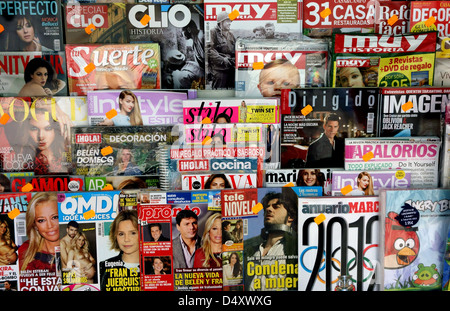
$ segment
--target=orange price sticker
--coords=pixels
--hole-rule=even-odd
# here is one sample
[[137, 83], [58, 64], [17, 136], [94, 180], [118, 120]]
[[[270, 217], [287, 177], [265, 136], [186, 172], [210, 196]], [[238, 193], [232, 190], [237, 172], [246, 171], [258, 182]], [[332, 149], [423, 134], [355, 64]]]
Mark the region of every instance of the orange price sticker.
[[9, 218], [12, 219], [16, 218], [19, 214], [20, 216], [20, 210], [17, 208], [15, 208], [9, 212], [8, 215]]
[[342, 188], [341, 189], [341, 193], [344, 195], [346, 195], [353, 190], [352, 186], [350, 184]]
[[327, 17], [332, 13], [330, 8], [326, 8], [326, 9], [321, 12], [320, 11], [320, 16], [325, 19]]
[[105, 114], [108, 119], [112, 119], [113, 118], [118, 114], [116, 110], [114, 109], [112, 109]]
[[90, 73], [96, 68], [94, 64], [93, 63], [89, 63], [86, 67], [84, 67], [85, 72], [89, 74]]
[[101, 154], [104, 156], [108, 155], [114, 152], [113, 151], [113, 150], [111, 146], [108, 146], [101, 149]]
[[0, 25], [0, 33], [4, 31], [5, 29], [3, 25], [1, 23]]
[[252, 211], [254, 214], [258, 214], [263, 208], [263, 205], [261, 203], [257, 203], [256, 205], [252, 207]]
[[293, 182], [291, 182], [287, 184], [282, 187], [294, 187], [295, 186]]
[[322, 214], [318, 215], [318, 216], [314, 218], [314, 222], [318, 225], [322, 223], [326, 218], [324, 214]]
[[394, 15], [391, 16], [388, 20], [389, 21], [387, 21], [390, 26], [394, 25], [398, 20], [398, 16], [394, 14]]
[[434, 16], [432, 16], [425, 21], [425, 26], [428, 27], [432, 26], [436, 21]]
[[113, 186], [111, 184], [107, 184], [101, 189], [105, 191], [111, 190], [114, 190]]
[[309, 113], [313, 111], [313, 110], [312, 106], [308, 104], [308, 105], [304, 107], [301, 111], [301, 113], [305, 116], [309, 114]]
[[0, 118], [0, 122], [3, 126], [4, 125], [9, 121], [10, 117], [8, 114], [4, 113]]
[[254, 64], [253, 62], [252, 68], [255, 70], [260, 70], [264, 68], [264, 63], [262, 62], [255, 62]]
[[145, 14], [140, 21], [140, 23], [144, 26], [146, 26], [149, 22], [151, 18], [150, 17], [148, 14]]
[[201, 123], [203, 124], [207, 124], [211, 123], [211, 119], [209, 117], [205, 117], [202, 121]]
[[210, 136], [207, 136], [203, 139], [202, 144], [202, 145], [206, 145], [211, 144], [212, 140]]
[[21, 189], [21, 192], [29, 192], [33, 190], [33, 185], [30, 183], [25, 184]]
[[86, 211], [83, 215], [84, 219], [87, 220], [94, 217], [95, 215], [95, 211], [93, 210], [88, 210], [90, 211]]
[[370, 160], [374, 157], [374, 155], [372, 151], [369, 151], [369, 152], [363, 155], [363, 157], [362, 157], [365, 162], [369, 161]]
[[413, 103], [410, 101], [406, 102], [406, 103], [402, 105], [402, 110], [405, 112], [409, 110], [413, 107]]
[[90, 35], [94, 30], [96, 30], [95, 24], [94, 26], [92, 23], [85, 28], [85, 32]]
[[234, 9], [231, 13], [230, 12], [228, 16], [229, 18], [229, 19], [233, 21], [235, 19], [240, 15], [239, 11], [235, 10]]

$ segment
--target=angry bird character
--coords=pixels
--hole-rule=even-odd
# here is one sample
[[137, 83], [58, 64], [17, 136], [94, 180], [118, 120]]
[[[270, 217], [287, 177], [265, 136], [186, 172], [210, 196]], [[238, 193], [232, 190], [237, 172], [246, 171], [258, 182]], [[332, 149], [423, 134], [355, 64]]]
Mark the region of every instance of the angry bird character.
[[402, 268], [412, 263], [418, 255], [419, 247], [419, 238], [416, 232], [417, 228], [401, 226], [397, 218], [398, 214], [390, 211], [385, 219], [385, 239], [384, 262], [386, 269], [397, 269]]
[[430, 266], [425, 266], [422, 264], [418, 264], [418, 269], [413, 276], [413, 282], [414, 287], [419, 287], [425, 289], [430, 289], [440, 288], [441, 284], [441, 277], [437, 269], [435, 263]]

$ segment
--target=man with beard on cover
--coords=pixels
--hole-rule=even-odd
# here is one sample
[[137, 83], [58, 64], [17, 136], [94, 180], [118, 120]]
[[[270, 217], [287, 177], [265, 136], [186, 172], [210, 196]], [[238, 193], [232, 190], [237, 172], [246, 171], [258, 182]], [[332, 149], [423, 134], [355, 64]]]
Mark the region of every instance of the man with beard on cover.
[[[289, 269], [297, 265], [298, 255], [297, 221], [298, 205], [298, 195], [289, 187], [283, 187], [280, 192], [273, 191], [269, 190], [265, 195], [261, 201], [264, 212], [264, 226], [261, 231], [261, 234], [244, 241], [244, 283], [245, 291], [266, 290], [283, 290], [290, 289], [295, 290], [297, 286], [296, 280], [297, 276], [296, 269]], [[278, 267], [285, 266], [286, 274], [264, 274], [256, 275], [247, 269], [252, 266], [254, 270], [258, 266], [267, 266], [278, 265]], [[289, 282], [292, 286], [288, 288], [288, 278], [292, 279]], [[284, 283], [285, 287], [277, 287]]]
[[211, 71], [212, 89], [233, 89], [235, 84], [235, 46], [236, 40], [233, 34], [230, 30], [230, 27], [232, 22], [227, 12], [223, 11], [217, 15], [217, 24], [215, 28], [211, 30], [211, 37], [209, 45], [207, 49], [208, 55], [208, 65]]

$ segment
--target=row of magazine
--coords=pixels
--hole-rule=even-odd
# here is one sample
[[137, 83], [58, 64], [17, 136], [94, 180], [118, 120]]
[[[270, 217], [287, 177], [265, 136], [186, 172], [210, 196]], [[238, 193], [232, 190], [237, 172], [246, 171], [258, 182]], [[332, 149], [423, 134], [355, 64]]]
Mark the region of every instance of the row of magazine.
[[449, 205], [450, 189], [383, 189], [378, 196], [341, 196], [338, 200], [318, 195], [307, 187], [262, 188], [167, 192], [146, 190], [135, 191], [117, 190], [90, 192], [29, 192], [1, 194], [0, 233], [2, 244], [0, 250], [0, 285], [2, 290], [37, 291], [310, 291], [437, 291], [448, 290], [449, 272]]
[[[56, 0], [47, 0], [43, 6], [39, 0], [8, 0], [0, 9], [0, 24], [3, 30], [0, 34], [0, 88], [2, 96], [81, 96], [92, 90], [114, 89], [185, 89], [234, 90], [237, 97], [260, 97], [277, 96], [283, 87], [411, 87], [434, 86], [449, 87], [449, 16], [446, 12], [448, 1], [434, 1], [350, 0], [339, 4], [314, 0], [290, 1], [282, 4], [275, 0], [241, 1], [206, 0], [201, 2], [162, 4], [149, 1], [134, 3], [103, 3], [63, 2]], [[37, 68], [46, 68], [47, 76], [41, 87], [35, 86], [31, 78]], [[321, 17], [322, 12], [330, 12]]]

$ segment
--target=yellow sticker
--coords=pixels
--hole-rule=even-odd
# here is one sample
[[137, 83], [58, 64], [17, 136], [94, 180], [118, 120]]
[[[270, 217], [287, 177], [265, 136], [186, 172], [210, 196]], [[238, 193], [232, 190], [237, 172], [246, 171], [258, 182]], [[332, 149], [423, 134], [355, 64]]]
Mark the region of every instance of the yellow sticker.
[[388, 24], [391, 26], [395, 24], [398, 20], [398, 16], [394, 14], [394, 15], [391, 16], [388, 20]]
[[93, 210], [88, 210], [90, 211], [86, 211], [83, 215], [84, 219], [87, 220], [94, 217], [95, 215], [95, 211]]
[[352, 186], [350, 184], [342, 188], [341, 189], [341, 193], [344, 195], [346, 195], [353, 190]]
[[205, 117], [202, 121], [201, 123], [206, 124], [207, 124], [211, 123], [211, 119], [209, 117]]
[[369, 152], [363, 155], [363, 157], [362, 157], [365, 162], [369, 161], [370, 160], [374, 157], [374, 155], [372, 151], [369, 151]]
[[314, 222], [318, 225], [322, 223], [326, 218], [324, 214], [322, 214], [318, 215], [318, 216], [314, 218]]
[[301, 108], [301, 113], [305, 116], [309, 114], [309, 113], [313, 111], [313, 110], [312, 106], [308, 104], [309, 105], [305, 106], [302, 110]]
[[263, 205], [261, 203], [257, 203], [256, 205], [252, 207], [252, 211], [254, 214], [258, 214], [263, 208]]
[[116, 110], [114, 109], [112, 109], [105, 114], [108, 119], [112, 119], [113, 118], [118, 114]]
[[431, 25], [435, 24], [436, 21], [434, 16], [429, 17], [431, 18], [427, 18], [429, 19], [425, 21], [425, 25], [426, 27], [430, 27]]
[[0, 118], [0, 122], [3, 126], [4, 125], [9, 121], [10, 117], [8, 114], [4, 113]]
[[330, 8], [326, 8], [326, 9], [321, 12], [320, 11], [320, 16], [325, 19], [327, 17], [332, 13]]
[[85, 72], [89, 74], [91, 72], [96, 68], [94, 64], [93, 63], [89, 63], [86, 67], [84, 67]]
[[413, 103], [410, 101], [406, 102], [406, 103], [402, 105], [402, 110], [405, 112], [409, 110], [413, 107]]
[[203, 139], [202, 144], [202, 145], [206, 145], [211, 144], [212, 140], [210, 136], [207, 136]]
[[25, 184], [21, 189], [21, 192], [28, 192], [32, 191], [34, 187], [33, 186], [31, 183], [29, 183]]
[[229, 18], [229, 19], [233, 21], [235, 19], [240, 15], [239, 11], [235, 10], [234, 9], [231, 13], [230, 12], [228, 16]]
[[101, 189], [105, 191], [111, 190], [114, 190], [113, 186], [111, 184], [107, 184]]
[[402, 179], [404, 178], [406, 174], [405, 173], [403, 170], [398, 170], [400, 171], [396, 171], [395, 175], [397, 179]]
[[150, 17], [148, 14], [145, 14], [140, 21], [140, 23], [144, 26], [146, 26], [149, 22], [151, 18]]
[[20, 210], [17, 208], [16, 208], [12, 210], [8, 213], [8, 217], [11, 219], [12, 219], [16, 218], [19, 214], [20, 216]]
[[264, 63], [262, 62], [254, 62], [252, 66], [253, 69], [256, 70], [260, 70], [264, 68]]
[[96, 30], [95, 24], [94, 26], [92, 23], [85, 28], [85, 32], [90, 35], [90, 33], [91, 35], [93, 31]]
[[292, 182], [289, 183], [283, 186], [284, 187], [293, 187], [296, 185]]
[[111, 146], [108, 146], [101, 149], [101, 154], [104, 156], [108, 155], [114, 152], [113, 151], [113, 150]]

